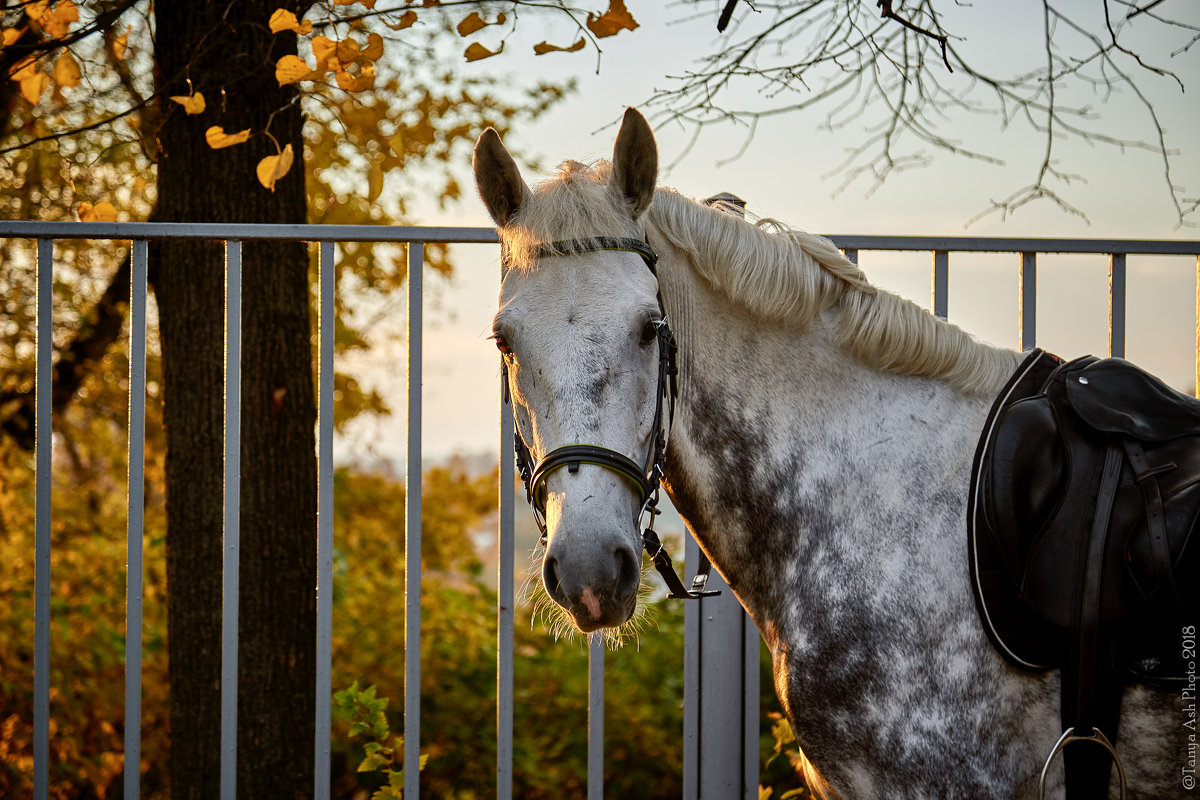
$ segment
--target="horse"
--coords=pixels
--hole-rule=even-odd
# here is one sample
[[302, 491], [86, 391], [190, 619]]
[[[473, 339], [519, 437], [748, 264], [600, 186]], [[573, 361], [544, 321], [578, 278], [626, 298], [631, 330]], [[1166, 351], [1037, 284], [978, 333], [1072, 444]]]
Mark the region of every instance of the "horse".
[[[561, 164], [556, 176], [532, 189], [493, 129], [479, 136], [473, 159], [478, 191], [500, 234], [504, 273], [493, 329], [518, 432], [530, 465], [564, 447], [576, 458], [533, 475], [532, 498], [547, 539], [541, 574], [546, 590], [584, 633], [623, 625], [634, 611], [641, 575], [639, 520], [651, 489], [627, 468], [653, 469], [694, 537], [756, 624], [771, 653], [775, 688], [801, 749], [809, 787], [826, 798], [1033, 798], [1043, 764], [1058, 735], [1059, 673], [1018, 671], [991, 647], [976, 611], [967, 571], [966, 509], [973, 451], [994, 397], [1020, 363], [1021, 353], [980, 343], [958, 328], [871, 283], [829, 240], [772, 222], [756, 224], [657, 186], [657, 147], [649, 124], [635, 109], [626, 111], [610, 162]], [[1181, 797], [1180, 771], [1187, 763], [1178, 692], [1134, 684], [1125, 690], [1119, 728], [1131, 797]], [[668, 321], [678, 360], [664, 371], [665, 329]], [[1050, 770], [1049, 795], [1063, 794], [1062, 768]], [[588, 458], [578, 445], [620, 455]]]

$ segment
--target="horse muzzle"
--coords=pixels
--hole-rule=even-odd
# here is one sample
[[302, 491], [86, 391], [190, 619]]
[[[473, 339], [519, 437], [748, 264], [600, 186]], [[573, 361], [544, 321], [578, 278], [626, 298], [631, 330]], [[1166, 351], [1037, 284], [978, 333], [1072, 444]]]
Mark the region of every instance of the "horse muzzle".
[[570, 614], [576, 626], [585, 634], [604, 627], [615, 627], [624, 623], [632, 616], [637, 600], [641, 569], [640, 552], [622, 538], [618, 541], [611, 536], [588, 535], [585, 531], [562, 532], [553, 536], [543, 561], [543, 582], [549, 596]]

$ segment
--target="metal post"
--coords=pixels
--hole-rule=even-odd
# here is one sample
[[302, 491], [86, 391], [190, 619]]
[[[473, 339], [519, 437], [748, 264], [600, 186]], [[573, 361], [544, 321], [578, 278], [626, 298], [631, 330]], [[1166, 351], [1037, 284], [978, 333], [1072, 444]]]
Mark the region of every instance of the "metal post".
[[514, 665], [515, 551], [513, 490], [515, 479], [513, 448], [514, 424], [511, 410], [503, 402], [505, 387], [501, 386], [499, 449], [498, 524], [498, 543], [497, 720], [497, 800], [512, 800], [513, 780], [514, 690]]
[[33, 714], [34, 800], [45, 800], [48, 796], [49, 727], [49, 638], [50, 626], [52, 435], [51, 409], [52, 361], [53, 243], [51, 239], [37, 239], [37, 254], [35, 429], [36, 502], [35, 521], [35, 621]]
[[319, 244], [318, 387], [318, 508], [317, 573], [315, 753], [314, 800], [330, 800], [331, 745], [333, 570], [333, 475], [334, 365], [333, 348], [336, 323], [334, 242], [324, 241]]
[[931, 307], [935, 316], [944, 319], [948, 319], [948, 251], [942, 250], [933, 251]]
[[[711, 575], [708, 587], [721, 590], [721, 595], [688, 602], [685, 611], [683, 800], [720, 797], [754, 800], [758, 797], [759, 632], [719, 574]], [[699, 558], [699, 547], [687, 536], [685, 547], [685, 572], [693, 575]]]
[[1196, 265], [1196, 347], [1195, 380], [1194, 393], [1196, 397], [1200, 398], [1200, 255], [1198, 253]]
[[127, 487], [127, 580], [124, 760], [124, 800], [138, 800], [140, 787], [140, 736], [143, 598], [143, 537], [146, 355], [147, 240], [133, 240], [131, 251], [130, 355]]
[[1036, 334], [1036, 252], [1022, 252], [1019, 279], [1019, 328], [1020, 347], [1023, 352], [1035, 348]]
[[743, 612], [743, 702], [742, 791], [744, 800], [757, 800], [759, 783], [759, 740], [760, 686], [759, 671], [761, 656], [760, 640], [761, 635], [751, 619]]
[[1110, 254], [1109, 289], [1109, 357], [1125, 358], [1126, 310], [1126, 254]]
[[588, 723], [587, 796], [588, 800], [604, 800], [604, 704], [605, 643], [603, 635], [594, 635], [590, 638], [588, 668]]
[[225, 354], [225, 391], [223, 591], [222, 614], [220, 793], [222, 800], [235, 800], [237, 785], [237, 714], [238, 604], [240, 557], [240, 417], [241, 283], [242, 249], [240, 240], [227, 240], [225, 244], [226, 265]]
[[[685, 601], [685, 634], [683, 664], [683, 700], [684, 704], [682, 780], [684, 800], [693, 800], [700, 797], [700, 723], [698, 711], [701, 697], [700, 670], [701, 600]], [[684, 575], [694, 575], [699, 561], [699, 547], [691, 536], [685, 536], [684, 555]], [[710, 582], [718, 576], [713, 575]]]
[[407, 798], [419, 798], [420, 696], [420, 672], [421, 520], [422, 461], [421, 457], [422, 319], [423, 244], [414, 242], [408, 245], [408, 406], [405, 545], [406, 549], [405, 593], [405, 694], [404, 717], [404, 793]]

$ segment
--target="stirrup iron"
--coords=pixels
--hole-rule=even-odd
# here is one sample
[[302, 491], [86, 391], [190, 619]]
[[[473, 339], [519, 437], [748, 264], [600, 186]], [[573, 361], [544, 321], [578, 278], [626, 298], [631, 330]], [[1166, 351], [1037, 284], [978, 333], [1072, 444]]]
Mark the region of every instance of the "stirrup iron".
[[1066, 729], [1048, 756], [1041, 771], [1037, 796], [1038, 800], [1044, 800], [1045, 796], [1046, 784], [1049, 768], [1054, 759], [1067, 745], [1078, 742], [1092, 742], [1102, 747], [1109, 752], [1117, 769], [1120, 787], [1120, 800], [1127, 800], [1127, 788], [1125, 772], [1121, 759], [1114, 747], [1100, 729], [1093, 727], [1089, 734], [1081, 735], [1075, 733], [1075, 726]]

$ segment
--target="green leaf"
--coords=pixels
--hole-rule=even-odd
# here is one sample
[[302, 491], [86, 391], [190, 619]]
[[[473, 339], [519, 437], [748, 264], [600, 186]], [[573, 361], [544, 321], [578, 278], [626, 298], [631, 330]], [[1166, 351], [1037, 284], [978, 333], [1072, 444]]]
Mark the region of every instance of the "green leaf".
[[378, 770], [391, 763], [392, 760], [390, 754], [375, 753], [365, 756], [357, 768], [357, 772], [373, 772]]

